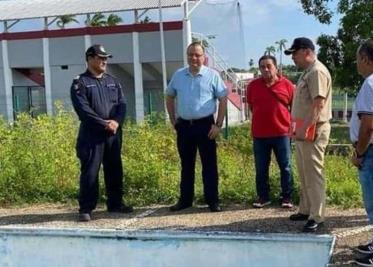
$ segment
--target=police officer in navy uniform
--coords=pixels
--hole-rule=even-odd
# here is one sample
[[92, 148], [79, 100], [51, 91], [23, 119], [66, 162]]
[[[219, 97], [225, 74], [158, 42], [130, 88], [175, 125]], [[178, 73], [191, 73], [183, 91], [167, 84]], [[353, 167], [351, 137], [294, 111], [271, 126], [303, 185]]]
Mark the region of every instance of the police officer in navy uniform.
[[79, 204], [79, 221], [91, 221], [91, 213], [95, 208], [97, 203], [99, 190], [98, 175], [101, 164], [103, 164], [104, 172], [104, 176], [107, 198], [107, 208], [108, 212], [115, 212], [128, 213], [133, 211], [133, 207], [125, 205], [122, 199], [123, 193], [123, 173], [121, 157], [122, 133], [122, 125], [125, 117], [126, 109], [126, 104], [120, 83], [112, 76], [106, 73], [107, 59], [113, 57], [106, 52], [103, 46], [96, 44], [86, 50], [87, 71], [74, 79], [71, 88], [71, 98], [73, 106], [81, 122], [76, 146], [77, 154], [81, 164]]

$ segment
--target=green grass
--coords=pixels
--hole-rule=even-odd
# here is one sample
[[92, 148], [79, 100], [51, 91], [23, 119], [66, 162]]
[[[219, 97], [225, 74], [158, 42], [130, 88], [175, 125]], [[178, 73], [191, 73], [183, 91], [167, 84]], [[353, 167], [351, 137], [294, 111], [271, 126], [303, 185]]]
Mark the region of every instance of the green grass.
[[[5, 205], [33, 203], [62, 202], [75, 202], [77, 197], [79, 181], [79, 162], [75, 155], [75, 142], [79, 123], [74, 114], [61, 110], [54, 116], [43, 116], [33, 119], [26, 115], [21, 115], [14, 125], [9, 125], [4, 121], [0, 121], [0, 204]], [[128, 122], [124, 128], [124, 141], [122, 158], [124, 163], [125, 197], [128, 202], [137, 206], [160, 203], [167, 204], [175, 202], [179, 194], [180, 164], [175, 141], [175, 133], [162, 116], [153, 118], [139, 125]], [[220, 178], [220, 195], [223, 203], [243, 203], [250, 202], [256, 197], [254, 161], [249, 126], [246, 124], [239, 127], [230, 128], [228, 139], [218, 138], [218, 162]], [[357, 171], [349, 162], [348, 157], [327, 155], [325, 162], [325, 170], [328, 187], [328, 204], [346, 207], [361, 206], [360, 188], [357, 179]], [[277, 198], [279, 194], [279, 172], [276, 164], [273, 160], [270, 171], [270, 176], [272, 187], [272, 197]], [[332, 135], [332, 143], [347, 142], [347, 129], [345, 125], [333, 126]], [[201, 166], [197, 162], [196, 189], [196, 202], [203, 202], [203, 195], [201, 173]], [[295, 195], [294, 200], [298, 201], [298, 181], [297, 172], [294, 166]], [[103, 180], [101, 175], [100, 201], [105, 201]]]
[[[342, 94], [334, 94], [332, 98], [332, 106], [333, 110], [335, 109], [340, 110], [344, 110], [346, 104], [345, 103], [345, 96]], [[348, 97], [347, 102], [347, 107], [349, 111], [350, 109], [351, 111], [354, 100], [354, 98], [352, 97]]]
[[332, 124], [332, 128], [330, 136], [330, 141], [328, 141], [332, 144], [349, 144], [351, 143], [349, 135], [349, 127], [346, 123], [340, 122], [336, 122]]

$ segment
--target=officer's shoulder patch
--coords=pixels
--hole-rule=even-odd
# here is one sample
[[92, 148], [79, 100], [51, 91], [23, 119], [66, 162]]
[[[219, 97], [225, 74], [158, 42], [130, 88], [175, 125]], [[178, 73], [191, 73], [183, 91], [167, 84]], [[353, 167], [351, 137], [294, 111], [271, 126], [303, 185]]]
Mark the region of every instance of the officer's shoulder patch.
[[73, 84], [78, 84], [80, 80], [80, 75], [76, 76], [73, 80]]
[[79, 90], [79, 83], [80, 85], [79, 79], [80, 81], [80, 75], [76, 76], [73, 80], [73, 86], [74, 90]]

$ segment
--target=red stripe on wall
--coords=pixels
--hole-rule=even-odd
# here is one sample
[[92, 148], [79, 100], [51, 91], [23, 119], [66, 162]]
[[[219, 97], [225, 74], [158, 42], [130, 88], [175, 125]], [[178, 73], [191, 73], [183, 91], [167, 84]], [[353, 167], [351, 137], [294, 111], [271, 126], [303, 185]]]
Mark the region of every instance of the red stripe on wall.
[[44, 75], [39, 71], [31, 69], [19, 68], [15, 68], [15, 70], [22, 74], [29, 79], [37, 84], [41, 86], [45, 86]]
[[[46, 30], [39, 31], [17, 32], [9, 32], [0, 34], [0, 40], [10, 40], [33, 39], [48, 38], [69, 37], [74, 36], [93, 35], [116, 34], [121, 33], [144, 32], [150, 32], [159, 31], [159, 23], [148, 23], [144, 24], [119, 25], [115, 26], [95, 27], [74, 28], [72, 29]], [[181, 30], [183, 22], [179, 21], [172, 22], [164, 22], [163, 25], [165, 31], [176, 30]]]

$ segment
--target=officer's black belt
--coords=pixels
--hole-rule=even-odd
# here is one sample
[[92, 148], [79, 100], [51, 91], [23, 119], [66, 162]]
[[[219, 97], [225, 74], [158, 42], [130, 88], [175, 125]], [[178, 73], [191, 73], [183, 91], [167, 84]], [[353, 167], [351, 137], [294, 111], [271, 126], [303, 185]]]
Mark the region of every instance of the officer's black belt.
[[193, 119], [187, 120], [180, 117], [178, 119], [179, 122], [184, 124], [188, 124], [190, 125], [204, 123], [208, 122], [212, 122], [212, 123], [214, 122], [214, 118], [213, 115], [209, 115], [209, 116], [201, 118], [195, 119]]

